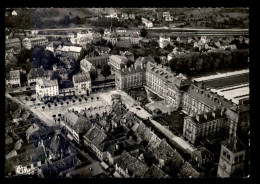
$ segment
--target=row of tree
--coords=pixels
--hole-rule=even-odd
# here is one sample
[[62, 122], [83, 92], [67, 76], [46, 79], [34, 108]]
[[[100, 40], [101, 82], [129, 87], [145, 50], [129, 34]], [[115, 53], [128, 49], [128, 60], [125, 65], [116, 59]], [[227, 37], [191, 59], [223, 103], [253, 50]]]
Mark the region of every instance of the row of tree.
[[99, 27], [103, 27], [108, 28], [112, 25], [114, 27], [123, 27], [128, 28], [127, 23], [123, 21], [120, 21], [116, 18], [111, 18], [101, 17], [103, 18], [98, 18], [98, 19], [91, 22], [92, 26]]
[[189, 76], [194, 76], [207, 73], [211, 71], [230, 70], [241, 69], [249, 67], [249, 49], [244, 49], [242, 50], [225, 51], [212, 52], [198, 53], [194, 52], [188, 55], [185, 55], [173, 58], [174, 59], [170, 60], [169, 65], [172, 71], [174, 71], [178, 73], [183, 73]]

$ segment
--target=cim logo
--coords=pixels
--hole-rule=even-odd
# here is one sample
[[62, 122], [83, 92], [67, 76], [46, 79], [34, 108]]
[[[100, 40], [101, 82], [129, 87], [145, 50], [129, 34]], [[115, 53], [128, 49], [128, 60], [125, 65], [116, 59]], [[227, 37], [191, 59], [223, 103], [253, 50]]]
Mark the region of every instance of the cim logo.
[[34, 170], [33, 172], [32, 170], [27, 168], [28, 167], [23, 167], [20, 165], [19, 165], [16, 170], [17, 173], [20, 174], [27, 174], [28, 175], [33, 174]]

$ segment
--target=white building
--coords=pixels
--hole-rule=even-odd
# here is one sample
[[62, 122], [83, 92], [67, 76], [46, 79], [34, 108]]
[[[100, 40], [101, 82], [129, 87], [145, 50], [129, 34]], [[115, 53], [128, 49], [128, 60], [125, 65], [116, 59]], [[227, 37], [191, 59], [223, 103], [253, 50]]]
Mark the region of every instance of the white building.
[[149, 28], [153, 27], [153, 23], [150, 21], [144, 18], [142, 18], [142, 23], [145, 24], [146, 27]]
[[173, 21], [173, 16], [170, 15], [170, 12], [163, 12], [163, 17], [165, 20], [166, 21]]
[[95, 70], [95, 67], [86, 59], [82, 59], [80, 62], [80, 67], [82, 71], [82, 72], [87, 73]]
[[18, 15], [16, 11], [14, 11], [16, 10], [12, 11], [11, 15], [12, 13], [12, 16], [17, 16]]
[[59, 95], [59, 88], [57, 79], [53, 80], [46, 79], [40, 78], [36, 83], [36, 97], [41, 101], [43, 101], [51, 99]]
[[6, 85], [12, 87], [17, 86], [21, 86], [20, 75], [20, 71], [18, 70], [14, 70], [16, 71], [11, 71], [10, 70], [9, 75], [6, 76]]
[[124, 56], [115, 55], [111, 55], [110, 57], [109, 55], [109, 60], [108, 64], [115, 70], [117, 70], [123, 68], [125, 64], [126, 66], [127, 62], [127, 58]]
[[65, 46], [59, 45], [57, 49], [56, 50], [56, 55], [58, 54], [62, 56], [67, 56], [72, 57], [76, 59], [78, 59], [78, 57], [80, 54], [82, 50], [82, 47], [74, 46]]
[[118, 16], [116, 12], [112, 13], [109, 15], [104, 17], [111, 18], [117, 18], [118, 20]]
[[168, 37], [164, 35], [161, 34], [159, 38], [159, 42], [158, 40], [159, 44], [160, 49], [161, 48], [165, 48], [168, 44], [172, 45], [173, 43], [171, 41], [170, 37]]
[[86, 95], [84, 94], [90, 95], [88, 94], [92, 91], [91, 88], [91, 80], [90, 75], [89, 73], [85, 73], [83, 74], [73, 75], [73, 78], [72, 78], [74, 85], [76, 95]]
[[41, 78], [51, 79], [46, 75], [46, 74], [45, 70], [41, 67], [42, 68], [34, 68], [30, 70], [27, 77], [28, 85], [30, 86], [35, 85], [37, 81]]
[[48, 42], [48, 39], [45, 37], [34, 37], [32, 38], [24, 38], [22, 42], [22, 46], [25, 48], [29, 50], [35, 46], [41, 45], [42, 46], [46, 46]]

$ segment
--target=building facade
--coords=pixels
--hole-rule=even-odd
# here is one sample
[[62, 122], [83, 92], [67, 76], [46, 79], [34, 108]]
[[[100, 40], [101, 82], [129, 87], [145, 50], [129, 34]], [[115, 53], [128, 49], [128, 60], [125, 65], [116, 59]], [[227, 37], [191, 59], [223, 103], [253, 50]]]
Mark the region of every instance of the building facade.
[[101, 66], [106, 64], [110, 61], [109, 60], [110, 55], [108, 54], [102, 54], [104, 55], [94, 57], [90, 57], [84, 58], [94, 66], [97, 67], [97, 66]]
[[109, 60], [108, 64], [113, 68], [111, 69], [117, 70], [123, 68], [127, 63], [127, 58], [124, 56], [115, 55], [111, 55], [110, 57], [109, 55]]
[[143, 87], [144, 84], [145, 86], [145, 69], [142, 65], [142, 67], [133, 66], [133, 64], [131, 67], [127, 68], [125, 64], [125, 68], [120, 69], [115, 71], [115, 78], [116, 88], [120, 90], [127, 90], [129, 89]]
[[238, 145], [240, 144], [236, 138], [234, 139], [230, 139], [225, 142], [221, 145], [221, 149], [219, 162], [218, 166], [217, 177], [223, 178], [238, 177], [243, 177], [244, 173], [243, 175], [244, 166], [246, 155], [246, 151], [243, 147], [242, 145]]
[[51, 79], [46, 75], [46, 71], [42, 68], [34, 68], [30, 70], [27, 76], [28, 87], [29, 86], [35, 85], [37, 81], [41, 78], [47, 79]]
[[74, 59], [78, 59], [79, 56], [82, 50], [82, 47], [74, 46], [65, 46], [59, 45], [57, 49], [56, 50], [56, 55], [61, 55], [63, 57], [73, 57]]
[[5, 49], [15, 48], [20, 49], [21, 47], [21, 42], [18, 38], [14, 38], [12, 39], [7, 39], [5, 42]]
[[15, 71], [11, 71], [10, 70], [9, 75], [6, 76], [6, 78], [5, 83], [6, 81], [6, 86], [12, 87], [21, 86], [20, 73], [20, 71], [18, 70], [13, 70]]
[[96, 68], [91, 64], [93, 63], [91, 63], [86, 59], [84, 59], [80, 61], [80, 67], [83, 73], [95, 72], [96, 70]]
[[91, 83], [90, 74], [88, 73], [84, 74], [73, 75], [73, 78], [72, 78], [74, 85], [76, 95], [86, 95], [84, 94], [88, 95], [90, 94], [92, 90], [91, 89]]
[[183, 75], [182, 74], [176, 75], [171, 72], [170, 69], [166, 68], [161, 65], [157, 65], [150, 62], [148, 62], [146, 66], [146, 83], [145, 87], [155, 93], [164, 98], [166, 102], [172, 106], [172, 108], [176, 110], [182, 106], [182, 100], [183, 88], [184, 88], [190, 84], [189, 80]]
[[30, 38], [24, 38], [22, 42], [22, 46], [27, 49], [30, 50], [32, 48], [36, 46], [46, 46], [48, 43], [48, 39], [45, 37], [34, 37]]
[[142, 23], [145, 24], [146, 27], [149, 28], [153, 27], [153, 23], [150, 21], [144, 18], [142, 18]]
[[59, 88], [57, 79], [53, 80], [51, 80], [40, 78], [36, 83], [36, 97], [41, 101], [45, 101], [50, 99], [54, 99], [52, 98], [55, 97], [59, 96]]
[[210, 90], [198, 85], [192, 84], [188, 87], [188, 89], [184, 91], [183, 98], [183, 111], [184, 111], [188, 114], [194, 115], [195, 114], [200, 114], [204, 112], [208, 112], [214, 109], [215, 108], [223, 107], [227, 109], [231, 107], [234, 104], [223, 97], [218, 95], [217, 94], [210, 91]]
[[217, 109], [217, 110], [202, 114], [201, 114], [194, 116], [187, 116], [184, 118], [183, 135], [186, 139], [193, 144], [197, 144], [201, 140], [205, 139], [206, 138], [211, 139], [222, 136], [227, 134], [228, 122], [224, 112], [224, 109]]
[[83, 138], [84, 134], [88, 131], [91, 126], [91, 125], [87, 118], [78, 113], [74, 112], [66, 112], [65, 114], [61, 116], [62, 121], [61, 124], [68, 132], [68, 137], [73, 140], [78, 144], [84, 143], [83, 142]]

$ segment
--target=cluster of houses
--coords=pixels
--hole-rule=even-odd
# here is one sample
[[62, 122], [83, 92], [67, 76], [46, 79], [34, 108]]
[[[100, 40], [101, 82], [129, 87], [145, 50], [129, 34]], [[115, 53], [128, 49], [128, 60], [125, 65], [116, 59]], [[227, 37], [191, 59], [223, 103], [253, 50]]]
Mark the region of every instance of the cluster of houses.
[[105, 28], [104, 33], [102, 38], [108, 42], [109, 42], [113, 45], [115, 45], [118, 47], [128, 48], [129, 47], [133, 44], [139, 44], [140, 40], [142, 39], [140, 36], [140, 32], [137, 30], [132, 30], [121, 27], [119, 27], [115, 29], [117, 30], [106, 29]]
[[[164, 99], [172, 107], [171, 111], [174, 111], [178, 109], [182, 109], [182, 111], [188, 115], [184, 120], [183, 135], [190, 143], [197, 145], [203, 140], [213, 140], [225, 137], [230, 140], [233, 139], [234, 133], [237, 129], [238, 124], [249, 123], [249, 108], [243, 105], [235, 103], [213, 92], [209, 89], [204, 87], [201, 83], [196, 84], [192, 82], [185, 76], [181, 74], [177, 75], [171, 72], [169, 68], [159, 64], [156, 64], [153, 60], [149, 60], [142, 58], [138, 58], [133, 66], [127, 67], [122, 57], [111, 56], [113, 63], [112, 64], [116, 70], [115, 72], [116, 88], [122, 90], [134, 89], [142, 87], [156, 94]], [[234, 169], [229, 170], [226, 175], [223, 168], [219, 168], [220, 170], [218, 176], [222, 177], [231, 176], [237, 171]], [[240, 171], [243, 167], [243, 163], [245, 160], [245, 155], [243, 155], [243, 159], [239, 159], [238, 163], [240, 163]], [[241, 150], [234, 151], [229, 150], [229, 153], [236, 156]], [[233, 168], [234, 164], [229, 158], [228, 165]], [[207, 158], [209, 162], [213, 160], [212, 154], [208, 154], [209, 158]], [[244, 151], [246, 147], [243, 148], [239, 147]], [[222, 149], [227, 149], [224, 145]], [[242, 150], [240, 154], [245, 154]], [[204, 150], [211, 152], [205, 148]]]
[[76, 35], [72, 33], [69, 34], [70, 42], [73, 44], [77, 44], [82, 46], [83, 47], [87, 46], [86, 45], [86, 44], [95, 43], [99, 41], [101, 41], [101, 34], [99, 33], [95, 33], [91, 31], [79, 31], [81, 32], [77, 32]]
[[[62, 178], [67, 177], [74, 177], [77, 173], [77, 171], [84, 170], [89, 171], [84, 173], [84, 177], [101, 177], [105, 174], [102, 166], [99, 162], [95, 162], [88, 164], [81, 164], [87, 162], [80, 157], [79, 157], [75, 148], [65, 141], [59, 130], [54, 130], [43, 125], [40, 121], [36, 119], [26, 110], [22, 109], [18, 106], [14, 109], [12, 109], [10, 116], [7, 121], [6, 126], [6, 140], [5, 155], [6, 161], [6, 177], [20, 177], [28, 174], [31, 177], [43, 178], [56, 177]], [[10, 104], [15, 102], [8, 101]]]
[[[67, 130], [68, 136], [78, 144], [82, 144], [93, 153], [106, 170], [112, 172], [114, 177], [121, 178], [129, 178], [134, 177], [143, 178], [147, 177], [154, 178], [164, 178], [169, 177], [162, 169], [166, 162], [172, 159], [173, 162], [176, 163], [176, 168], [180, 168], [179, 173], [180, 177], [199, 177], [199, 173], [189, 164], [185, 162], [181, 155], [168, 144], [165, 139], [161, 139], [137, 117], [133, 113], [126, 109], [125, 105], [122, 103], [120, 95], [114, 94], [112, 97], [112, 105], [109, 107], [100, 107], [104, 110], [90, 109], [82, 113], [74, 112], [68, 112], [63, 115], [62, 116], [61, 126]], [[148, 167], [147, 164], [153, 164], [145, 162], [144, 154], [140, 149], [141, 144], [143, 141], [147, 142], [147, 148], [153, 155], [158, 162], [158, 163]], [[182, 172], [187, 169], [190, 172]]]

